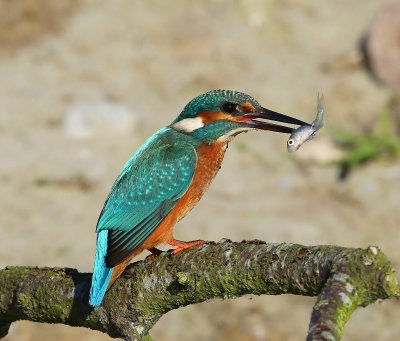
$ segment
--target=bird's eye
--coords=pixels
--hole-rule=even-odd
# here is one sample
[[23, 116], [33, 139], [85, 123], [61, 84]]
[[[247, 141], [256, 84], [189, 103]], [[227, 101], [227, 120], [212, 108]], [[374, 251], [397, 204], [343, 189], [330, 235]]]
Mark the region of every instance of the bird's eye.
[[224, 103], [222, 107], [225, 112], [230, 113], [234, 112], [236, 108], [236, 104], [231, 102], [227, 102], [225, 103]]

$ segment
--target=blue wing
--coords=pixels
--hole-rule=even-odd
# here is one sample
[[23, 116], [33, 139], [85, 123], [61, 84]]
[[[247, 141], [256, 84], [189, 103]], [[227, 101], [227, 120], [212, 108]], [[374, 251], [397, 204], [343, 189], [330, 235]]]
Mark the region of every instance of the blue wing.
[[177, 201], [183, 196], [190, 184], [194, 174], [197, 158], [195, 148], [188, 144], [163, 144], [143, 153], [129, 161], [113, 186], [98, 221], [97, 232], [108, 229], [108, 240], [106, 261], [107, 267], [113, 267], [128, 257], [155, 229], [171, 210]]
[[98, 232], [96, 254], [89, 303], [93, 306], [100, 305], [108, 287], [115, 266], [130, 256], [157, 227], [171, 210], [175, 204], [184, 194], [190, 185], [196, 168], [197, 158], [195, 148], [189, 143], [178, 143], [175, 136], [164, 136], [165, 130], [162, 130], [151, 138], [128, 160], [113, 186], [98, 220], [96, 232]]

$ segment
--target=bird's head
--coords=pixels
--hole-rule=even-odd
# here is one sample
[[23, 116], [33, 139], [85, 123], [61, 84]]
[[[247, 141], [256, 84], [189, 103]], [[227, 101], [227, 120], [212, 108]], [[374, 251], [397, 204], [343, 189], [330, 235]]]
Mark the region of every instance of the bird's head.
[[171, 128], [196, 137], [202, 140], [207, 141], [224, 140], [228, 141], [239, 133], [253, 129], [258, 129], [267, 130], [285, 133], [292, 133], [293, 128], [281, 125], [271, 123], [266, 121], [274, 121], [298, 125], [303, 125], [307, 123], [292, 117], [284, 115], [262, 107], [255, 99], [248, 95], [243, 93], [229, 90], [213, 90], [199, 96], [190, 101], [185, 107], [181, 113], [171, 124]]

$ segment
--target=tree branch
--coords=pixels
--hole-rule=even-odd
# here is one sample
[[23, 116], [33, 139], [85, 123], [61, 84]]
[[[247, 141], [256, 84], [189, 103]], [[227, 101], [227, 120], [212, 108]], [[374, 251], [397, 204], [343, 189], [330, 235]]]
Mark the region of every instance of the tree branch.
[[318, 297], [312, 313], [307, 340], [340, 340], [345, 324], [355, 309], [372, 303], [377, 300], [400, 296], [400, 290], [391, 265], [383, 253], [377, 247], [370, 247], [366, 250], [326, 246], [314, 246], [310, 247], [294, 244], [269, 244], [259, 241], [249, 241], [238, 243], [224, 240], [219, 243], [209, 243], [175, 255], [164, 253], [151, 261], [141, 261], [130, 265], [106, 295], [102, 306], [94, 309], [87, 305], [91, 274], [80, 273], [73, 269], [16, 267], [8, 267], [0, 271], [0, 337], [5, 336], [11, 323], [18, 320], [29, 320], [38, 322], [57, 323], [92, 328], [106, 333], [112, 337], [122, 337], [127, 340], [146, 339], [149, 331], [162, 315], [173, 309], [218, 297], [233, 298], [248, 294], [264, 294], [277, 295], [287, 293]]

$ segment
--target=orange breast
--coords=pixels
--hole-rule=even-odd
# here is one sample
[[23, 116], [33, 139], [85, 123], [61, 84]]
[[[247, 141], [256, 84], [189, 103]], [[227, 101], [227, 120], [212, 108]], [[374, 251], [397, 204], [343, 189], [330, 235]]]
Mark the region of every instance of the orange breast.
[[142, 250], [150, 248], [162, 243], [168, 243], [173, 237], [173, 229], [176, 223], [186, 215], [196, 204], [200, 199], [208, 187], [220, 168], [226, 149], [228, 143], [222, 142], [215, 142], [211, 144], [202, 144], [197, 150], [198, 159], [197, 166], [192, 182], [186, 193], [184, 195], [176, 204], [172, 210], [152, 234], [146, 239], [142, 245]]

